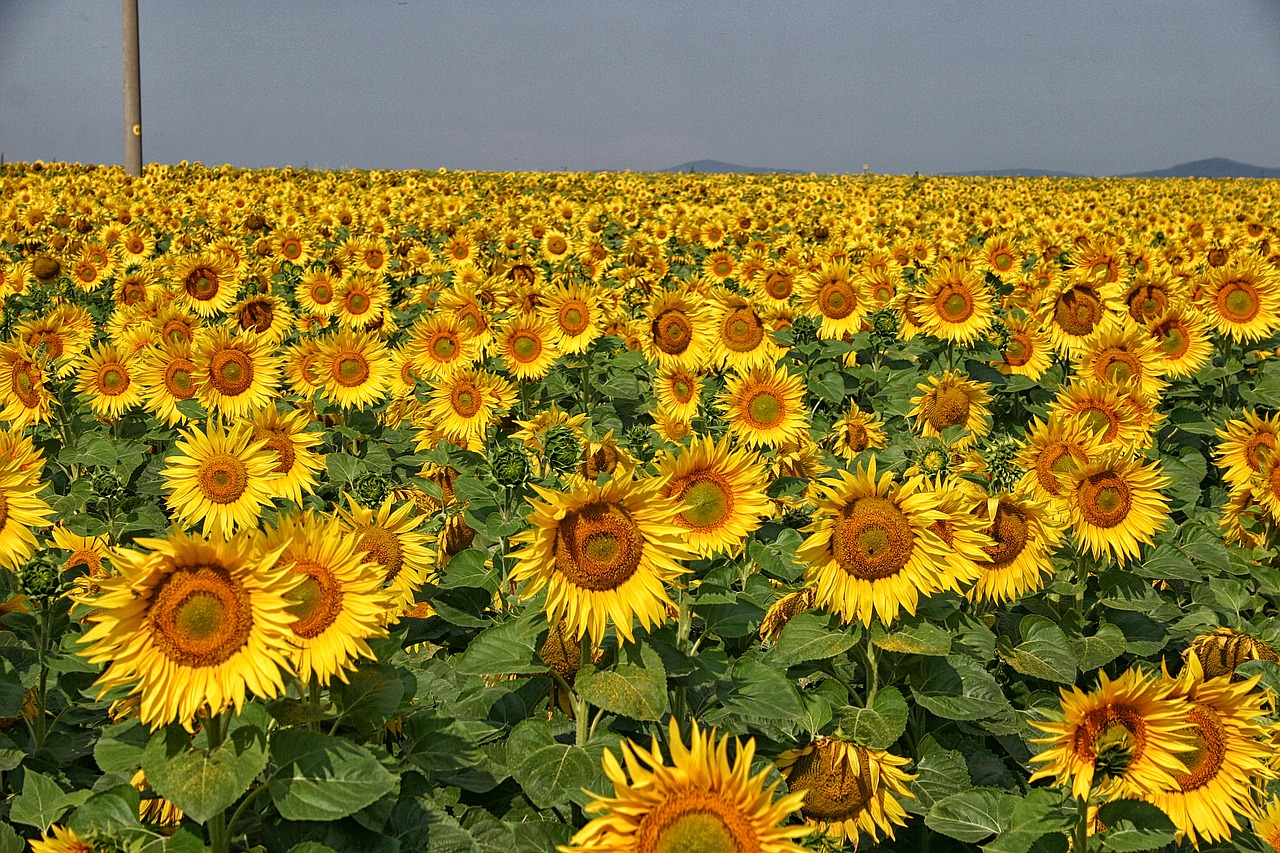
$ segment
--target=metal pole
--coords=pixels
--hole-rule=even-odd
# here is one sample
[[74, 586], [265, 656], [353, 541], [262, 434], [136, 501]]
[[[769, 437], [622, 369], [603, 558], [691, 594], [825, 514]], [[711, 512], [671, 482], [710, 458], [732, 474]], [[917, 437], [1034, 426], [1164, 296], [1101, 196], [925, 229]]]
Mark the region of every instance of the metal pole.
[[127, 175], [140, 176], [142, 172], [141, 106], [138, 13], [138, 0], [123, 0], [124, 95], [125, 165]]

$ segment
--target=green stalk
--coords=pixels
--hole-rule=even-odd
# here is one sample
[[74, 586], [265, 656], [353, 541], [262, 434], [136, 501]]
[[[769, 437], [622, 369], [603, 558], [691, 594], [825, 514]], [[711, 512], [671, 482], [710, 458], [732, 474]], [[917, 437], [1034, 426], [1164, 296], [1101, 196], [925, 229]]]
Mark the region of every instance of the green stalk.
[[868, 667], [867, 672], [866, 705], [870, 707], [878, 690], [878, 653], [872, 641], [871, 632], [867, 631], [866, 655]]
[[1073, 835], [1072, 853], [1087, 853], [1089, 837], [1088, 814], [1089, 796], [1077, 797], [1077, 801], [1079, 812]]
[[[588, 717], [590, 708], [589, 704], [581, 694], [575, 691], [574, 696], [575, 721], [576, 725], [576, 738], [575, 743], [579, 746], [585, 746], [589, 736]], [[585, 666], [591, 663], [591, 639], [589, 633], [584, 632], [581, 638], [581, 666]]]
[[[227, 829], [225, 809], [215, 814], [208, 823], [211, 853], [229, 853], [230, 845], [230, 840]], [[206, 723], [208, 730], [209, 748], [210, 752], [219, 747], [225, 739], [224, 716], [229, 728], [229, 717], [226, 713], [210, 717]]]

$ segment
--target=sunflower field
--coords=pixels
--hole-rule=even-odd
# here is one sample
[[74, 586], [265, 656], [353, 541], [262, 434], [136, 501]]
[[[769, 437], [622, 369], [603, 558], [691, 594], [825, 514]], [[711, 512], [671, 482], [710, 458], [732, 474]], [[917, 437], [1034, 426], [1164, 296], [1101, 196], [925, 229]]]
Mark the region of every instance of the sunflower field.
[[402, 852], [735, 853], [858, 850], [1009, 853], [1280, 850], [1280, 184], [1261, 180], [1138, 180], [261, 170], [152, 165], [137, 179], [117, 168], [18, 162], [0, 173], [0, 853]]

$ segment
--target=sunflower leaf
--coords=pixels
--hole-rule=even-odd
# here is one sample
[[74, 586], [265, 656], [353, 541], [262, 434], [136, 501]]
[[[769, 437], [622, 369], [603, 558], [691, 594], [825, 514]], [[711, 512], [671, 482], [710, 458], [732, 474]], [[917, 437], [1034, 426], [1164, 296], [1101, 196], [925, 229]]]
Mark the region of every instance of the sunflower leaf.
[[297, 730], [279, 730], [271, 738], [271, 756], [279, 768], [267, 780], [268, 791], [280, 815], [287, 820], [332, 821], [351, 815], [391, 792], [396, 786], [397, 778], [366, 748], [344, 738]]
[[455, 658], [455, 668], [457, 672], [470, 675], [542, 674], [548, 672], [549, 666], [539, 659], [535, 643], [540, 632], [546, 629], [545, 620], [538, 611], [485, 629], [472, 640], [463, 654]]
[[911, 677], [910, 689], [917, 702], [936, 715], [945, 719], [968, 721], [990, 717], [1008, 706], [1008, 701], [992, 675], [980, 664], [967, 657], [949, 654], [946, 658], [936, 657], [922, 658]]
[[530, 800], [539, 808], [548, 808], [568, 803], [572, 795], [594, 777], [595, 765], [585, 749], [579, 746], [560, 743], [555, 740], [549, 724], [544, 720], [534, 718], [524, 721], [514, 728], [507, 741], [507, 764], [513, 778], [519, 783]]
[[1131, 853], [1162, 848], [1173, 843], [1176, 837], [1176, 828], [1168, 816], [1155, 805], [1138, 800], [1124, 799], [1110, 802], [1100, 808], [1097, 817], [1098, 821], [1110, 829], [1098, 837], [1102, 843], [1101, 849], [1124, 853]]
[[875, 749], [887, 749], [902, 736], [906, 729], [908, 710], [907, 702], [899, 691], [891, 687], [878, 690], [869, 708], [846, 707], [838, 710], [836, 720], [846, 736], [855, 743]]
[[1002, 657], [1017, 671], [1025, 675], [1066, 684], [1074, 683], [1077, 670], [1077, 658], [1063, 630], [1047, 618], [1031, 615], [1023, 618], [1020, 623], [1021, 642], [1012, 650], [1002, 653]]
[[632, 719], [658, 721], [667, 710], [666, 674], [659, 654], [647, 646], [641, 646], [640, 653], [643, 665], [620, 663], [608, 670], [598, 670], [588, 667], [579, 671], [574, 687], [592, 705]]
[[978, 842], [1000, 831], [1011, 819], [1019, 798], [1007, 793], [988, 788], [977, 788], [952, 795], [935, 803], [925, 817], [926, 825], [934, 831], [965, 842]]
[[24, 772], [23, 789], [14, 799], [8, 816], [11, 821], [37, 827], [42, 832], [59, 819], [65, 811], [74, 804], [71, 798], [52, 778], [33, 770], [27, 768]]
[[832, 628], [829, 618], [823, 618], [811, 613], [803, 613], [787, 622], [775, 643], [764, 658], [771, 666], [786, 667], [802, 662], [827, 659], [843, 653], [857, 643], [858, 635], [857, 631], [837, 630]]

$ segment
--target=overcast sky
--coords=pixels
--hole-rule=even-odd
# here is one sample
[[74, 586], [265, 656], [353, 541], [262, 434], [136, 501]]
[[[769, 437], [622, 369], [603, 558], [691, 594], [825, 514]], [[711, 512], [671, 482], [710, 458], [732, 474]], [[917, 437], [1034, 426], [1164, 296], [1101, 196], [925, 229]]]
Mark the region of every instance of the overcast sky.
[[[823, 172], [925, 173], [1023, 167], [1103, 175], [1148, 170], [1215, 155], [1280, 169], [1280, 0], [974, 0], [970, 2], [641, 2], [353, 0], [140, 0], [144, 161], [262, 166], [524, 170], [654, 170], [697, 159]], [[0, 0], [0, 149], [5, 159], [123, 163], [121, 8], [119, 0]]]

